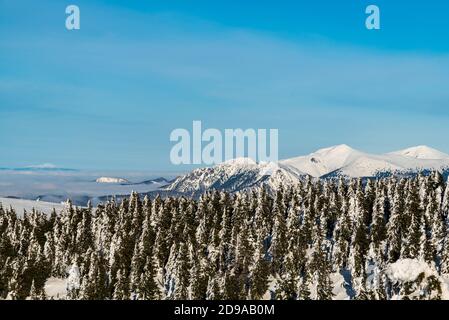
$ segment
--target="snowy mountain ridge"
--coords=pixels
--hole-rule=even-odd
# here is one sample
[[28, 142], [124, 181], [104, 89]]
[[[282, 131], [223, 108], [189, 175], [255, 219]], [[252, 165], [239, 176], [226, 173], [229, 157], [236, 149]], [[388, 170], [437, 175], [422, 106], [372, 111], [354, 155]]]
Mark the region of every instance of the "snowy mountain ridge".
[[228, 161], [213, 167], [210, 167], [197, 169], [186, 175], [179, 177], [172, 183], [164, 188], [165, 190], [194, 195], [198, 195], [207, 190], [215, 189], [233, 192], [262, 185], [266, 185], [271, 188], [275, 188], [282, 184], [294, 184], [298, 182], [300, 178], [307, 176], [303, 172], [284, 164], [269, 162], [261, 163], [257, 163], [251, 159], [242, 158], [234, 160]]
[[97, 181], [95, 182], [100, 183], [109, 183], [113, 184], [122, 183], [129, 183], [129, 181], [123, 178], [109, 177], [101, 177], [95, 180]]
[[282, 160], [277, 163], [258, 163], [251, 159], [242, 158], [231, 160], [215, 166], [197, 169], [183, 176], [179, 177], [165, 188], [165, 190], [191, 194], [198, 194], [211, 189], [224, 190], [233, 192], [263, 185], [269, 188], [275, 188], [281, 184], [293, 184], [308, 176], [316, 178], [332, 178], [336, 177], [355, 178], [367, 178], [398, 174], [415, 174], [424, 170], [449, 170], [449, 155], [427, 146], [419, 146], [384, 154], [377, 155], [364, 152], [354, 149], [347, 145], [343, 144], [336, 146], [320, 149], [308, 155]]
[[287, 164], [314, 177], [319, 177], [328, 176], [331, 174], [342, 176], [357, 178], [362, 177], [374, 177], [382, 173], [389, 172], [402, 172], [428, 170], [441, 170], [449, 167], [449, 155], [426, 146], [419, 146], [380, 155], [366, 153], [354, 149], [346, 145], [339, 145], [329, 148], [321, 149], [311, 154], [281, 161], [281, 163]]

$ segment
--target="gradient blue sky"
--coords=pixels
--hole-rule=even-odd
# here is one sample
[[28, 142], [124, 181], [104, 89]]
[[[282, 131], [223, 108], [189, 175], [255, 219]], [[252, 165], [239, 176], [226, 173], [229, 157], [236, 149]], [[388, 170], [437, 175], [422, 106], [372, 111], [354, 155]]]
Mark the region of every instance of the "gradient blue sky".
[[[174, 128], [190, 128], [193, 120], [202, 120], [205, 127], [224, 128], [279, 128], [280, 158], [286, 158], [311, 152], [319, 148], [342, 143], [370, 152], [386, 152], [424, 143], [449, 153], [449, 2], [441, 0], [415, 1], [364, 1], [360, 0], [274, 1], [259, 0], [237, 1], [176, 1], [99, 0], [47, 1], [0, 0], [0, 167], [13, 167], [49, 163], [79, 169], [180, 170], [169, 163], [169, 152], [172, 146], [168, 136]], [[380, 6], [382, 31], [368, 31], [365, 27], [365, 8], [369, 3]], [[81, 31], [65, 30], [65, 6], [77, 4], [81, 11]]]

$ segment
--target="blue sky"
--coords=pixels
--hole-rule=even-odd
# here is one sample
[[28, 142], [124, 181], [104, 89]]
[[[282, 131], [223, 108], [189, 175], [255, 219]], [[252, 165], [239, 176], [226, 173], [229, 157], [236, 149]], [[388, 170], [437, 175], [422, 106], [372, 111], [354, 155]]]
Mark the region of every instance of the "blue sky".
[[[426, 144], [449, 153], [449, 18], [449, 3], [443, 0], [415, 1], [269, 1], [265, 0], [231, 1], [117, 1], [42, 1], [0, 0], [0, 144], [1, 148], [0, 167], [13, 167], [49, 163], [79, 169], [180, 170], [170, 164], [169, 153], [173, 144], [169, 141], [170, 132], [176, 128], [191, 128], [193, 120], [201, 120], [205, 128], [279, 128], [280, 159], [310, 153], [318, 148], [343, 143], [368, 152], [386, 152], [415, 145]], [[365, 9], [368, 4], [377, 4], [381, 11], [381, 31], [370, 31], [365, 28]], [[65, 6], [77, 4], [81, 11], [81, 31], [65, 30]]]

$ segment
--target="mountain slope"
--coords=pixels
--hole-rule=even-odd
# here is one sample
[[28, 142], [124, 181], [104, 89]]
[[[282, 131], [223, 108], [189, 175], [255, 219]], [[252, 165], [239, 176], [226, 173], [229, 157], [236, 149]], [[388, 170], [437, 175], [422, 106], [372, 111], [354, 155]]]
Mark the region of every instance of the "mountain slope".
[[232, 192], [258, 187], [263, 185], [270, 189], [274, 189], [283, 183], [290, 184], [297, 183], [301, 177], [305, 177], [307, 175], [294, 168], [287, 165], [271, 163], [263, 163], [259, 164], [252, 160], [246, 159], [237, 159], [225, 162], [214, 167], [197, 169], [188, 174], [178, 178], [164, 189], [169, 191], [194, 195], [200, 194], [207, 190], [224, 190]]
[[281, 161], [281, 163], [293, 167], [314, 177], [318, 177], [322, 176], [346, 166], [365, 154], [346, 145], [339, 145], [337, 146], [321, 149], [311, 154]]
[[416, 159], [433, 160], [449, 159], [449, 155], [432, 148], [425, 146], [416, 146], [418, 147], [413, 147], [406, 149], [390, 153], [388, 154], [393, 155], [397, 155]]
[[415, 147], [386, 154], [378, 155], [366, 153], [353, 149], [345, 144], [337, 146], [319, 150], [309, 155], [285, 160], [280, 162], [291, 166], [314, 177], [326, 177], [339, 175], [350, 177], [374, 177], [384, 173], [394, 173], [414, 171], [429, 169], [441, 170], [449, 167], [449, 156], [437, 150], [424, 146]]
[[363, 178], [376, 177], [393, 174], [415, 174], [423, 170], [449, 170], [449, 156], [437, 150], [424, 146], [415, 147], [380, 155], [371, 154], [356, 150], [346, 145], [340, 145], [322, 149], [308, 155], [284, 160], [277, 163], [258, 163], [249, 159], [239, 159], [228, 161], [213, 167], [197, 169], [183, 176], [179, 177], [172, 183], [163, 188], [162, 190], [185, 194], [196, 195], [208, 190], [224, 190], [232, 192], [249, 189], [263, 185], [271, 189], [275, 189], [281, 184], [294, 184], [308, 175], [317, 178], [332, 178], [340, 176], [354, 178]]

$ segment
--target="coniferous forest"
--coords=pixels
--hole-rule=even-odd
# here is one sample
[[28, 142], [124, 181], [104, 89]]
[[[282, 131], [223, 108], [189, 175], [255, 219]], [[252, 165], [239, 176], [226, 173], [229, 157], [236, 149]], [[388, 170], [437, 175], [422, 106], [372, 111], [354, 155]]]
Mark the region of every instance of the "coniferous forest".
[[[329, 181], [309, 179], [295, 186], [282, 187], [275, 191], [260, 189], [233, 194], [216, 191], [205, 193], [198, 199], [179, 197], [141, 198], [135, 193], [120, 202], [113, 200], [94, 207], [78, 208], [68, 202], [64, 212], [48, 215], [38, 212], [16, 213], [12, 208], [0, 207], [0, 299], [115, 299], [185, 299], [200, 300], [243, 299], [318, 300], [339, 299], [447, 299], [446, 282], [449, 278], [449, 238], [448, 234], [449, 186], [438, 172], [411, 178], [385, 178], [376, 180], [342, 179]], [[52, 279], [66, 279], [66, 295], [49, 297], [44, 287]]]

